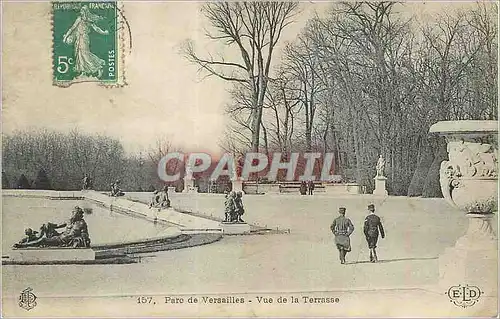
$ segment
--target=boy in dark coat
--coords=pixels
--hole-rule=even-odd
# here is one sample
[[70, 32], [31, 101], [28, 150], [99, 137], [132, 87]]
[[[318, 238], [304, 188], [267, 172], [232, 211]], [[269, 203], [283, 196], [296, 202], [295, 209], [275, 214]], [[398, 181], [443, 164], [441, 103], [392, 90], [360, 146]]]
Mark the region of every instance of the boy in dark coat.
[[368, 207], [370, 214], [365, 218], [364, 227], [364, 232], [367, 243], [370, 250], [370, 262], [377, 262], [378, 260], [376, 250], [379, 233], [379, 231], [382, 238], [385, 238], [385, 233], [379, 216], [375, 215], [375, 207], [372, 203]]

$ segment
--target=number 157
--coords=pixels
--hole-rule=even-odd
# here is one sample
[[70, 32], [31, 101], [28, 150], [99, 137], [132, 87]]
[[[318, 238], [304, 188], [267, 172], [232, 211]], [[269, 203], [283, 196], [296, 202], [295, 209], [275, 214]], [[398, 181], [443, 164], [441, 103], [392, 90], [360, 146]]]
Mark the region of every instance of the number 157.
[[147, 304], [152, 303], [153, 299], [152, 297], [142, 296], [137, 298], [137, 303], [140, 304]]

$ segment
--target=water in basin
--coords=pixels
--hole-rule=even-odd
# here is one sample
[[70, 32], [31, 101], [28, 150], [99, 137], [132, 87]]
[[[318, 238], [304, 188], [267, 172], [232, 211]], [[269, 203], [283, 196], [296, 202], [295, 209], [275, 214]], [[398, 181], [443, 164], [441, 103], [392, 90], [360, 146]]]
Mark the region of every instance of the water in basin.
[[177, 228], [162, 224], [156, 224], [150, 221], [121, 214], [92, 204], [83, 200], [55, 200], [35, 198], [30, 198], [10, 197], [4, 196], [2, 199], [2, 214], [3, 224], [2, 243], [4, 251], [9, 250], [12, 245], [24, 236], [24, 229], [29, 227], [37, 231], [42, 224], [47, 222], [62, 223], [68, 221], [71, 215], [72, 208], [77, 205], [84, 208], [92, 208], [92, 214], [85, 214], [84, 218], [88, 224], [89, 234], [93, 245], [98, 245], [120, 243], [135, 241], [151, 238], [165, 236], [175, 233]]

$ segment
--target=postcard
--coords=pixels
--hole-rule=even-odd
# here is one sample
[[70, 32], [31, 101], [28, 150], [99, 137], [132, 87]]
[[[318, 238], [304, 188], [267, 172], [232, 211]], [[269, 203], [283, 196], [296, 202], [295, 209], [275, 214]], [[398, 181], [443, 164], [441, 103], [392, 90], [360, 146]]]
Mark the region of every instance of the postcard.
[[168, 317], [439, 317], [498, 316], [498, 4], [494, 2], [466, 2], [190, 1], [2, 1], [2, 317], [25, 317]]

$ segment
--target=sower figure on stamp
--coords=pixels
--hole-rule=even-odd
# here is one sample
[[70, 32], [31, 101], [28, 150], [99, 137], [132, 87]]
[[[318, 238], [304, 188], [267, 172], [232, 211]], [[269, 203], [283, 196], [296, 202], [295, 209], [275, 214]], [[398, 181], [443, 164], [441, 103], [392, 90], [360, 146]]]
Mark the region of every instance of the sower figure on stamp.
[[340, 216], [335, 219], [332, 224], [330, 228], [335, 236], [335, 243], [339, 251], [339, 255], [341, 264], [345, 264], [345, 259], [347, 252], [351, 251], [350, 239], [349, 236], [354, 232], [354, 227], [350, 219], [345, 217], [346, 208], [340, 206], [339, 211]]
[[98, 79], [102, 76], [103, 70], [106, 64], [104, 60], [91, 52], [90, 35], [91, 29], [100, 34], [105, 35], [109, 34], [108, 30], [104, 30], [97, 26], [96, 22], [103, 19], [101, 16], [91, 13], [88, 7], [85, 5], [80, 9], [80, 14], [67, 32], [63, 35], [63, 42], [74, 46], [75, 58], [74, 70], [84, 76], [94, 76], [97, 74]]
[[382, 238], [385, 238], [385, 233], [379, 216], [375, 215], [375, 206], [372, 204], [368, 205], [368, 210], [370, 211], [370, 215], [367, 216], [364, 223], [364, 232], [368, 246], [370, 250], [370, 262], [377, 262], [378, 260], [376, 250], [379, 233], [379, 231]]

